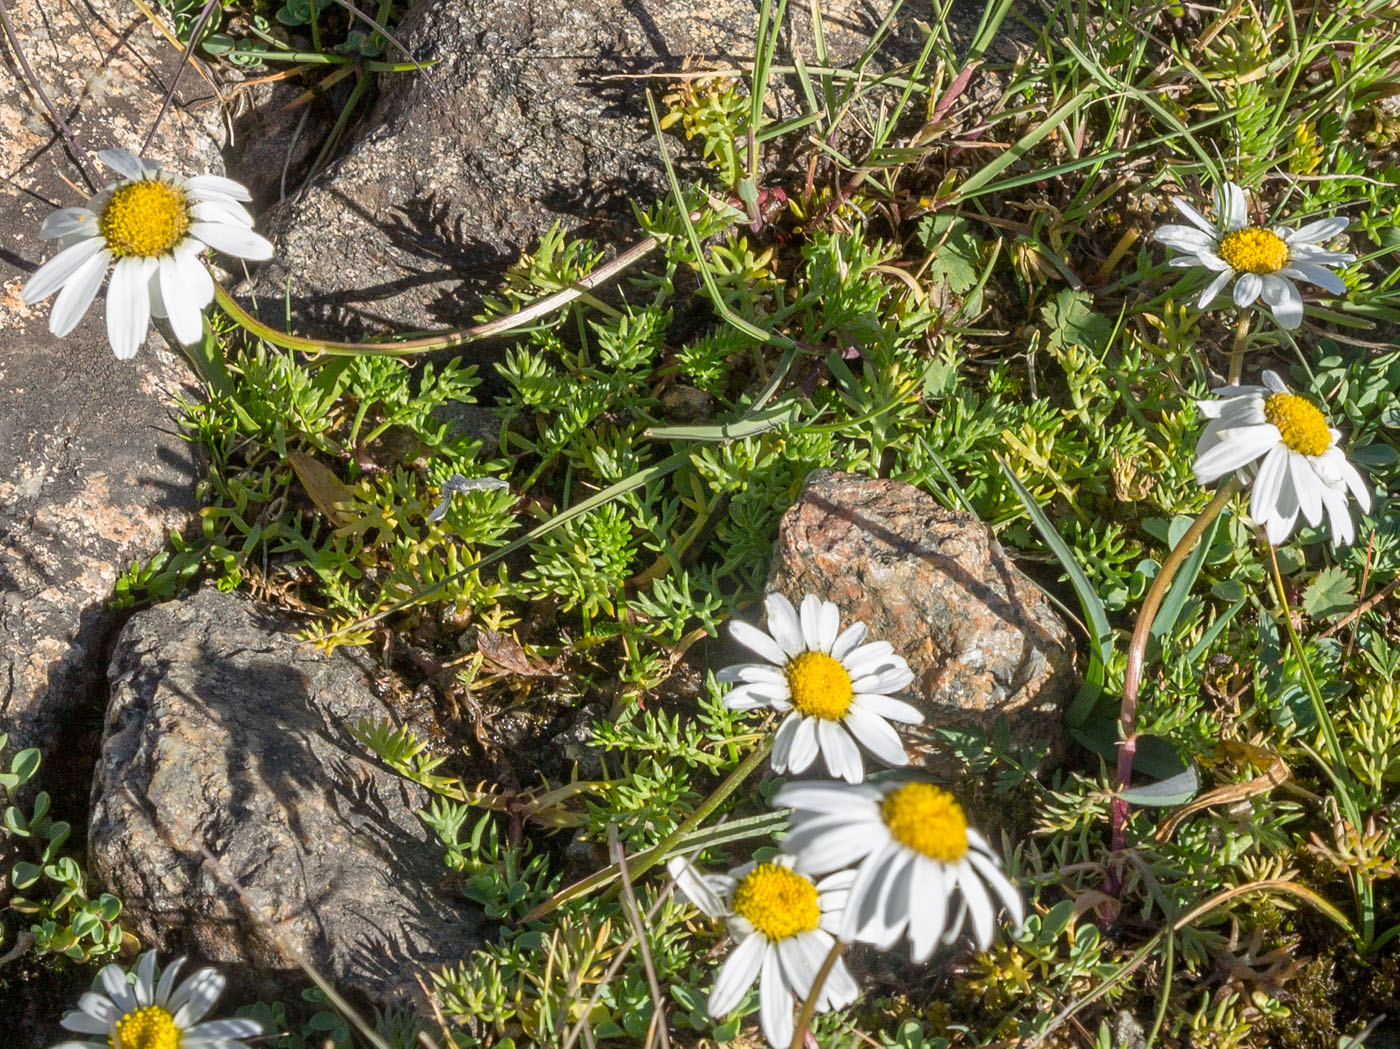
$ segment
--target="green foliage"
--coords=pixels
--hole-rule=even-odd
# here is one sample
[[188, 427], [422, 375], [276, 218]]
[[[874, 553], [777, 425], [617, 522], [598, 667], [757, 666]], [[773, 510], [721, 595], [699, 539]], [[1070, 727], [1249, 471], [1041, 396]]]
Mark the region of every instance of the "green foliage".
[[[814, 468], [904, 481], [982, 522], [1081, 623], [1081, 688], [1065, 718], [1076, 744], [1064, 768], [1046, 769], [1054, 747], [1013, 745], [1011, 731], [930, 726], [921, 742], [963, 762], [968, 809], [1007, 857], [1031, 904], [1025, 926], [982, 955], [938, 958], [938, 981], [872, 972], [868, 998], [817, 1027], [821, 1044], [934, 1047], [1064, 1040], [1064, 1012], [1102, 1047], [1120, 1043], [1113, 1010], [1153, 1019], [1156, 1044], [1266, 1046], [1294, 1009], [1326, 1041], [1389, 999], [1356, 976], [1400, 934], [1400, 847], [1390, 832], [1400, 756], [1400, 645], [1383, 590], [1400, 577], [1400, 516], [1384, 497], [1400, 483], [1400, 382], [1396, 132], [1388, 100], [1400, 58], [1391, 9], [1376, 0], [1305, 9], [1276, 0], [1217, 11], [1172, 4], [1050, 2], [1039, 39], [1013, 66], [966, 67], [967, 47], [935, 24], [917, 63], [891, 72], [793, 64], [802, 114], [774, 128], [761, 71], [778, 72], [762, 46], [749, 84], [725, 74], [690, 76], [663, 98], [663, 147], [693, 150], [711, 176], [638, 214], [657, 247], [618, 287], [594, 288], [512, 337], [486, 379], [460, 360], [413, 367], [388, 357], [307, 360], [219, 333], [230, 349], [231, 395], [185, 409], [187, 431], [211, 456], [200, 529], [119, 581], [119, 603], [164, 599], [199, 577], [287, 597], [326, 644], [403, 639], [453, 712], [528, 787], [468, 787], [460, 777], [477, 756], [467, 735], [430, 749], [408, 729], [364, 722], [355, 735], [392, 768], [434, 793], [421, 817], [441, 845], [451, 884], [501, 926], [478, 953], [434, 978], [438, 1001], [458, 1047], [641, 1043], [653, 1015], [650, 966], [674, 1031], [725, 1044], [750, 1038], [756, 996], [725, 1018], [705, 1014], [723, 933], [674, 900], [655, 866], [633, 878], [638, 910], [601, 874], [619, 849], [639, 865], [673, 834], [719, 868], [772, 847], [771, 780], [748, 785], [695, 828], [691, 819], [773, 723], [725, 709], [712, 675], [720, 623], [756, 612], [780, 519]], [[1325, 529], [1304, 525], [1276, 552], [1260, 543], [1238, 500], [1185, 563], [1146, 632], [1146, 671], [1135, 706], [1138, 782], [1120, 851], [1108, 839], [1129, 634], [1170, 553], [1209, 500], [1191, 470], [1202, 401], [1227, 370], [1237, 334], [1233, 313], [1195, 308], [1204, 275], [1170, 267], [1148, 233], [1176, 216], [1168, 198], [1205, 202], [1224, 177], [1242, 184], [1259, 219], [1292, 226], [1337, 212], [1351, 217], [1345, 296], [1309, 295], [1307, 324], [1290, 334], [1256, 311], [1241, 338], [1247, 378], [1270, 366], [1324, 408], [1378, 495], [1352, 549], [1332, 550]], [[557, 226], [512, 267], [482, 317], [498, 318], [595, 273], [607, 252]], [[580, 768], [569, 774], [491, 739], [500, 721], [553, 740], [563, 715]], [[258, 16], [310, 34], [332, 11], [319, 2], [286, 0]], [[454, 496], [442, 522], [426, 521], [451, 475], [504, 478], [511, 487]], [[1304, 992], [1288, 966], [1277, 955], [1314, 955], [1328, 975]], [[331, 1013], [286, 1038], [349, 1038]], [[1191, 765], [1196, 783], [1143, 788]], [[791, 144], [797, 164], [775, 164], [775, 145]]]
[[[0, 855], [14, 891], [8, 902], [9, 909], [19, 916], [38, 956], [60, 955], [79, 962], [111, 956], [122, 947], [122, 931], [117, 921], [122, 907], [119, 899], [105, 892], [92, 899], [86, 891], [84, 875], [77, 861], [63, 850], [71, 834], [71, 825], [50, 816], [50, 796], [39, 790], [29, 807], [7, 803], [0, 818]], [[31, 747], [12, 755], [9, 772], [0, 773], [0, 784], [9, 800], [36, 776], [41, 763], [40, 751]], [[0, 753], [4, 749], [9, 737], [0, 733]]]

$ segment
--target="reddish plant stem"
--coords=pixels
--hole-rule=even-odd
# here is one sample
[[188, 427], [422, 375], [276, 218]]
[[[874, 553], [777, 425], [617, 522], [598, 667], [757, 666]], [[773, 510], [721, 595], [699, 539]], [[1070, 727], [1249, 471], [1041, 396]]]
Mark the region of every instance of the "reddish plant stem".
[[[1243, 485], [1233, 475], [1219, 490], [1187, 530], [1165, 560], [1143, 602], [1128, 649], [1120, 713], [1120, 742], [1117, 755], [1116, 788], [1121, 792], [1130, 786], [1137, 742], [1136, 725], [1137, 701], [1151, 628], [1174, 576], [1211, 524]], [[1125, 849], [1125, 831], [1128, 803], [1116, 795], [1111, 802], [1111, 847], [1115, 853]], [[1111, 890], [1116, 893], [1116, 883]]]

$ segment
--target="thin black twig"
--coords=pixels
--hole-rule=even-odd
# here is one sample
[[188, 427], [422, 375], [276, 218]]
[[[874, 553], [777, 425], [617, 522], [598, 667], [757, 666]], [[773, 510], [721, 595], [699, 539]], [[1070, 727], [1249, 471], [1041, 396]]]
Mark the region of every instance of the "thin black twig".
[[95, 192], [103, 183], [100, 171], [86, 150], [79, 144], [75, 135], [43, 88], [29, 63], [10, 18], [6, 0], [0, 0], [0, 22], [26, 82], [37, 95], [45, 107], [51, 121], [65, 140], [88, 180], [91, 189]]
[[161, 106], [143, 142], [140, 153], [144, 156], [148, 150], [168, 109], [174, 98], [182, 72], [191, 59], [208, 19], [218, 0], [207, 0], [191, 32], [179, 64], [176, 68]]

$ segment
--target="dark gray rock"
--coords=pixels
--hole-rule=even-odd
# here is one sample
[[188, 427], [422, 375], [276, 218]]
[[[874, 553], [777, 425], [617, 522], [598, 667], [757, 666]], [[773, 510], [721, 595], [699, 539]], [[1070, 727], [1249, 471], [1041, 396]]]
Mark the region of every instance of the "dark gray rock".
[[[426, 0], [416, 7], [397, 33], [419, 60], [440, 59], [425, 75], [390, 76], [364, 137], [331, 169], [268, 218], [279, 247], [278, 260], [262, 269], [254, 285], [271, 322], [280, 324], [288, 279], [297, 321], [321, 333], [435, 328], [469, 323], [481, 292], [494, 290], [502, 270], [556, 221], [614, 246], [637, 238], [629, 197], [648, 203], [667, 192], [644, 92], [665, 92], [667, 79], [616, 75], [680, 71], [684, 58], [701, 55], [714, 66], [736, 66], [753, 56], [759, 0]], [[852, 61], [864, 49], [887, 7], [859, 0], [823, 2], [830, 51], [836, 62]], [[810, 19], [803, 4], [790, 7], [784, 45], [813, 60]], [[917, 54], [922, 40], [911, 14], [888, 40], [889, 60], [905, 60]], [[773, 119], [795, 116], [794, 94], [779, 93]], [[669, 137], [672, 153], [695, 153]]]
[[242, 599], [207, 587], [194, 596], [137, 614], [121, 633], [111, 667], [112, 695], [96, 778], [89, 838], [90, 862], [99, 883], [125, 901], [124, 922], [147, 943], [169, 949], [192, 949], [214, 962], [285, 971], [294, 965], [284, 948], [310, 962], [341, 988], [357, 989], [381, 1003], [413, 997], [431, 969], [462, 960], [479, 942], [477, 912], [445, 889], [440, 846], [414, 813], [428, 801], [423, 790], [381, 767], [349, 731], [362, 717], [382, 722], [391, 714], [368, 688], [369, 662], [361, 653], [341, 648], [330, 654], [291, 638], [291, 626]]
[[[950, 724], [989, 729], [1001, 715], [1008, 719], [1014, 744], [1044, 744], [1059, 752], [1065, 741], [1061, 717], [1075, 690], [1074, 650], [1068, 630], [1038, 586], [1020, 573], [985, 526], [971, 515], [947, 511], [913, 485], [820, 469], [808, 477], [798, 502], [783, 516], [767, 586], [796, 602], [810, 592], [836, 603], [844, 621], [865, 621], [872, 640], [886, 640], [908, 661], [917, 678], [904, 697], [925, 713], [924, 736]], [[920, 749], [913, 762], [942, 774], [957, 775], [963, 768], [935, 746]]]
[[[117, 361], [108, 345], [101, 300], [72, 335], [57, 341], [46, 329], [52, 299], [29, 309], [19, 297], [24, 280], [53, 252], [53, 243], [37, 239], [42, 219], [54, 208], [87, 202], [85, 178], [43, 117], [38, 101], [23, 84], [8, 46], [0, 48], [7, 75], [0, 79], [0, 151], [7, 172], [0, 184], [0, 621], [0, 731], [11, 733], [11, 747], [38, 745], [50, 754], [61, 746], [58, 735], [94, 723], [105, 689], [106, 650], [116, 618], [105, 608], [119, 573], [163, 548], [169, 532], [194, 520], [194, 447], [180, 437], [170, 415], [175, 395], [193, 396], [184, 360], [153, 337], [133, 361]], [[49, 0], [10, 0], [9, 10], [35, 71], [90, 153], [115, 145], [137, 151], [160, 106], [179, 55], [134, 7], [119, 2], [50, 4]], [[184, 105], [209, 89], [190, 71], [182, 80], [182, 102], [168, 113], [149, 154], [183, 171], [220, 173], [222, 133], [215, 108], [192, 113]], [[52, 778], [58, 766], [46, 762], [42, 775]]]

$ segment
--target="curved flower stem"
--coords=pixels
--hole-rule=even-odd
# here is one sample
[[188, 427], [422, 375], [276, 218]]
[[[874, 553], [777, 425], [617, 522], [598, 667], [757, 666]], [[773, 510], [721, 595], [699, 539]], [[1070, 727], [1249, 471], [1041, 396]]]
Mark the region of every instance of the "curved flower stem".
[[1239, 311], [1239, 318], [1236, 325], [1232, 347], [1230, 354], [1228, 374], [1228, 386], [1239, 386], [1242, 376], [1244, 355], [1246, 347], [1248, 333], [1252, 317], [1252, 310], [1244, 309]]
[[[1143, 602], [1128, 649], [1120, 713], [1120, 731], [1122, 740], [1119, 745], [1117, 764], [1117, 791], [1125, 790], [1130, 784], [1137, 739], [1135, 730], [1137, 702], [1150, 630], [1174, 576], [1216, 517], [1243, 486], [1236, 477], [1231, 476], [1190, 526], [1166, 558]], [[1129, 803], [1115, 796], [1111, 804], [1112, 849], [1117, 853], [1125, 847], [1125, 824]]]
[[590, 290], [608, 281], [655, 249], [660, 242], [654, 237], [647, 237], [572, 285], [545, 297], [509, 315], [467, 328], [435, 335], [393, 342], [347, 342], [290, 335], [264, 324], [245, 310], [221, 285], [215, 283], [215, 299], [222, 310], [236, 323], [254, 336], [285, 349], [336, 356], [405, 356], [447, 349], [511, 331], [549, 314], [575, 300], [586, 296]]
[[844, 951], [846, 944], [838, 939], [833, 944], [815, 977], [795, 1023], [793, 1036], [789, 1049], [803, 1049], [804, 1040], [814, 1014], [816, 1010], [816, 1006], [827, 978]]

